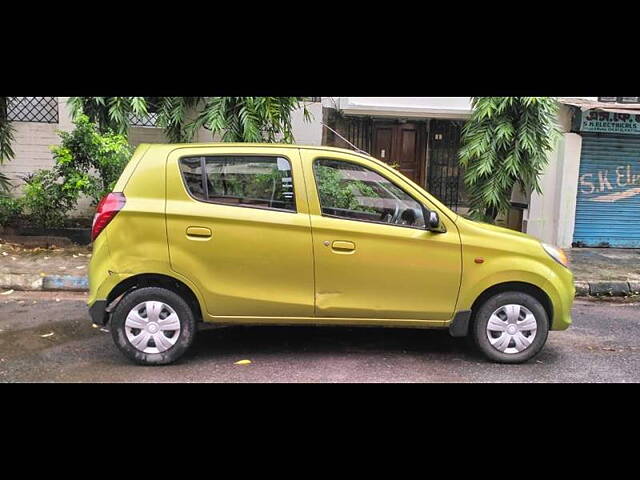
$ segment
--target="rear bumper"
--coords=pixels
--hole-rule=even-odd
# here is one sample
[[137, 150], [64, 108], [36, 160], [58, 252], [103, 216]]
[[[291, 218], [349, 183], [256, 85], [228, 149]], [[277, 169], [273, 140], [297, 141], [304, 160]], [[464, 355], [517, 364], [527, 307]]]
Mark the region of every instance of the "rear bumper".
[[104, 326], [108, 319], [108, 315], [106, 311], [107, 304], [107, 300], [97, 300], [90, 306], [89, 311], [90, 316], [93, 324], [96, 324], [100, 326]]

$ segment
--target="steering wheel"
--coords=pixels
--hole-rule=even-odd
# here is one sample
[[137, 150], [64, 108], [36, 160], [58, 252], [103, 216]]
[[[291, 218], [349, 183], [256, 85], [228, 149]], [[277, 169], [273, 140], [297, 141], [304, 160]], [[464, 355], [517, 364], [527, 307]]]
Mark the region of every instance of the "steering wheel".
[[396, 224], [398, 220], [400, 217], [400, 203], [398, 202], [397, 201], [394, 213], [391, 218], [389, 223]]

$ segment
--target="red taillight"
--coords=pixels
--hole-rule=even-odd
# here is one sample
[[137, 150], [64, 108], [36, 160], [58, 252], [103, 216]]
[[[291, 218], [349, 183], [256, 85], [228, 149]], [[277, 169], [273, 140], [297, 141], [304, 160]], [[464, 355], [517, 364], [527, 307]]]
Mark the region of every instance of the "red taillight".
[[91, 236], [93, 242], [102, 231], [111, 221], [115, 216], [124, 206], [126, 202], [126, 199], [123, 193], [116, 192], [112, 192], [103, 197], [98, 206], [93, 221]]

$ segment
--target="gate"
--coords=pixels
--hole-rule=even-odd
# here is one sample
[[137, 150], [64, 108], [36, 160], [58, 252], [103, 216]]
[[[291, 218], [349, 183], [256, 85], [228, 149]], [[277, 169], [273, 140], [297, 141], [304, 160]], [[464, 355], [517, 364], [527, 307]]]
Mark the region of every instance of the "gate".
[[640, 137], [590, 134], [583, 134], [583, 138], [577, 198], [573, 246], [636, 248], [640, 248]]
[[346, 126], [345, 138], [358, 148], [368, 153], [372, 152], [373, 145], [372, 144], [373, 120], [369, 117], [351, 117], [347, 119]]
[[[463, 179], [463, 171], [458, 162], [458, 155], [463, 121], [431, 119], [428, 123], [420, 123], [422, 129], [420, 133], [428, 132], [428, 142], [426, 159], [427, 167], [427, 174], [416, 180], [439, 200], [454, 211], [467, 205]], [[375, 125], [383, 120], [369, 117], [344, 117], [332, 119], [330, 123], [334, 129], [357, 147], [375, 156], [373, 141]], [[328, 131], [326, 143], [328, 145], [350, 149], [353, 148]], [[424, 147], [424, 141], [422, 141], [419, 157], [420, 161], [425, 162]]]
[[463, 172], [458, 160], [458, 155], [463, 121], [445, 120], [431, 120], [429, 130], [427, 181], [427, 190], [442, 202], [454, 211], [459, 207], [467, 205], [464, 192]]

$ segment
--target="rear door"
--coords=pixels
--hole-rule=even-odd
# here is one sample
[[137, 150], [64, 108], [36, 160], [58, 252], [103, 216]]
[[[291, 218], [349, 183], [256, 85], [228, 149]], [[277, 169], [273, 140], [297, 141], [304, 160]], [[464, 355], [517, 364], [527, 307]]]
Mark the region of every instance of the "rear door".
[[178, 148], [169, 155], [167, 166], [167, 226], [170, 258], [172, 269], [194, 282], [205, 300], [209, 315], [225, 317], [312, 317], [314, 308], [313, 263], [310, 223], [298, 148], [218, 147], [192, 147]]

